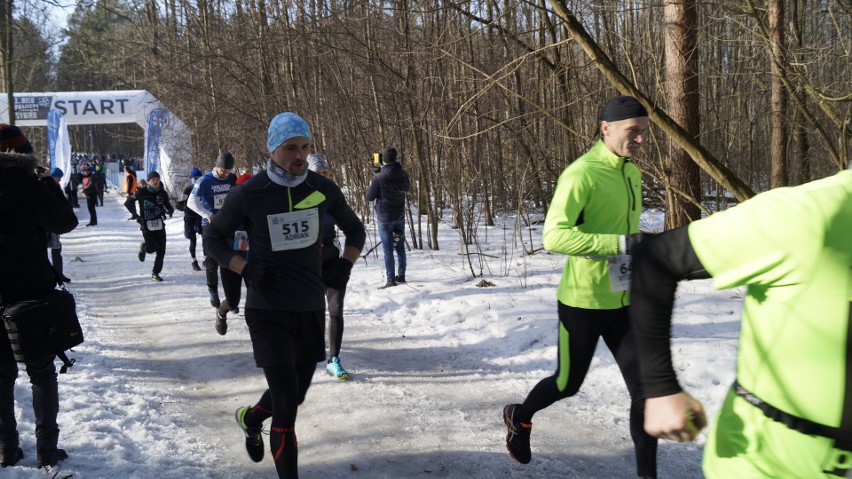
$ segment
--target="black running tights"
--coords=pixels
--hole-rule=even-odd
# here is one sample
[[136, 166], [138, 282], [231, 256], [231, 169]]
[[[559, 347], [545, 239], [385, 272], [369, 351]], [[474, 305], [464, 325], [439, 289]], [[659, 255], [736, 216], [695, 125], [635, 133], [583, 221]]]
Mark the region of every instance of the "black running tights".
[[656, 461], [657, 439], [644, 432], [644, 400], [639, 380], [639, 368], [628, 318], [628, 307], [612, 310], [592, 310], [572, 307], [558, 303], [559, 325], [558, 360], [556, 374], [542, 380], [532, 389], [516, 415], [523, 422], [530, 422], [534, 414], [559, 400], [573, 396], [578, 392], [587, 374], [599, 338], [602, 337], [613, 355], [624, 379], [631, 398], [630, 415], [630, 433], [634, 443], [638, 476], [656, 477]]
[[298, 479], [297, 461], [298, 457], [295, 429], [295, 424], [298, 407], [304, 401], [316, 368], [316, 363], [308, 361], [297, 365], [283, 364], [263, 368], [269, 388], [263, 394], [260, 400], [246, 416], [246, 422], [249, 427], [260, 427], [263, 421], [271, 416], [270, 443], [273, 458], [279, 479]]

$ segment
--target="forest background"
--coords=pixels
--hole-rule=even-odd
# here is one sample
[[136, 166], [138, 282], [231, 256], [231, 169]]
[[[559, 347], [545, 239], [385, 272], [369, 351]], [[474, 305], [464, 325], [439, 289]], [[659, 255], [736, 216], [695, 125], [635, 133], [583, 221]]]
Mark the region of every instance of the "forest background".
[[[209, 168], [219, 150], [234, 152], [239, 170], [255, 167], [266, 161], [265, 139], [268, 120], [281, 111], [296, 111], [312, 125], [315, 149], [329, 160], [357, 212], [367, 221], [372, 213], [363, 196], [372, 175], [372, 154], [387, 145], [397, 145], [404, 165], [414, 179], [409, 212], [412, 247], [439, 249], [437, 229], [442, 222], [458, 230], [464, 245], [477, 245], [477, 224], [492, 225], [495, 215], [514, 215], [518, 234], [542, 218], [560, 172], [594, 143], [601, 103], [618, 93], [636, 96], [649, 110], [653, 125], [647, 145], [635, 160], [644, 174], [645, 204], [665, 211], [665, 228], [679, 226], [765, 190], [828, 176], [848, 165], [852, 143], [852, 2], [846, 0], [593, 1], [537, 0], [0, 0], [0, 90], [30, 92], [144, 89], [150, 91], [191, 128], [195, 167]], [[143, 131], [136, 125], [70, 127], [73, 150], [104, 154], [141, 155]], [[56, 5], [72, 9], [63, 28], [56, 27]], [[32, 131], [36, 152], [46, 152], [44, 132]]]

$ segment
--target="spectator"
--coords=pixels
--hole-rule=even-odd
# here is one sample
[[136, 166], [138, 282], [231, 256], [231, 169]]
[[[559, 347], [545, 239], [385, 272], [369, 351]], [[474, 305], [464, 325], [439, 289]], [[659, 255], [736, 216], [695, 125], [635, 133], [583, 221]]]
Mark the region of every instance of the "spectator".
[[97, 181], [94, 176], [94, 168], [87, 168], [84, 172], [83, 180], [82, 181], [83, 193], [86, 197], [87, 207], [90, 217], [89, 222], [85, 226], [95, 226], [98, 222], [96, 208], [98, 197], [98, 192]]
[[[60, 187], [50, 178], [36, 179], [32, 173], [38, 160], [28, 154], [0, 153], [0, 224], [0, 262], [5, 270], [16, 274], [0, 274], [0, 308], [19, 301], [36, 299], [49, 292], [56, 286], [56, 276], [46, 256], [48, 233], [59, 234], [70, 232], [79, 224]], [[55, 355], [27, 360], [25, 364], [32, 387], [32, 404], [36, 426], [37, 468], [52, 467], [68, 456], [65, 450], [58, 448], [59, 429], [57, 423], [59, 405], [57, 375], [54, 361]], [[0, 336], [0, 467], [14, 466], [24, 455], [20, 444], [15, 411], [15, 386], [18, 370], [7, 335], [3, 332]], [[0, 151], [8, 152], [31, 153], [32, 149], [26, 137], [14, 126], [0, 125]]]
[[[398, 161], [398, 153], [395, 147], [386, 147], [381, 154], [382, 168], [373, 178], [366, 194], [367, 201], [376, 201], [375, 207], [378, 223], [378, 230], [383, 249], [387, 281], [380, 289], [396, 286], [400, 283], [406, 283], [406, 255], [404, 237], [405, 231], [405, 219], [404, 215], [406, 194], [410, 186], [409, 177]], [[398, 258], [397, 271], [395, 275], [394, 250]]]

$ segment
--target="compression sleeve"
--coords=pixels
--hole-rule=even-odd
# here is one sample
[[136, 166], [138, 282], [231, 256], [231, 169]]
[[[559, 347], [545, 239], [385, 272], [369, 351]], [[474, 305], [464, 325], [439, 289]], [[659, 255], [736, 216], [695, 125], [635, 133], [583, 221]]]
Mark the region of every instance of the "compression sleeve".
[[209, 221], [214, 212], [206, 209], [203, 205], [200, 196], [196, 194], [190, 194], [187, 200], [186, 205], [201, 216], [205, 218]]
[[646, 239], [639, 244], [633, 256], [632, 266], [630, 319], [635, 339], [640, 368], [640, 377], [645, 397], [658, 397], [673, 394], [681, 391], [672, 363], [670, 334], [672, 313], [677, 285], [680, 280], [691, 279], [705, 279], [711, 277], [696, 255], [689, 238], [687, 227], [682, 227]]

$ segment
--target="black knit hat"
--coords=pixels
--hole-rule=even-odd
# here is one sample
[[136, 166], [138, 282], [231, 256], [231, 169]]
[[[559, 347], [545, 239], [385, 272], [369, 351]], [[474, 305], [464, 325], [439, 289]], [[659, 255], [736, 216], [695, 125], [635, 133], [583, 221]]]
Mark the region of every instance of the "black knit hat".
[[147, 176], [147, 180], [149, 181], [153, 178], [161, 179], [160, 178], [160, 174], [156, 171], [150, 171]]
[[603, 107], [600, 114], [599, 121], [613, 122], [633, 118], [648, 116], [648, 112], [637, 99], [631, 96], [618, 96], [608, 101]]
[[215, 167], [220, 168], [229, 169], [229, 170], [234, 168], [235, 160], [232, 154], [228, 151], [224, 151], [219, 154], [217, 158], [215, 163]]
[[396, 147], [388, 146], [382, 151], [381, 155], [381, 159], [383, 163], [387, 164], [396, 162], [398, 154]]
[[33, 149], [27, 138], [18, 127], [11, 125], [0, 123], [0, 151], [5, 152], [13, 151], [14, 152], [28, 154], [33, 152]]

